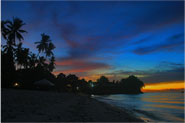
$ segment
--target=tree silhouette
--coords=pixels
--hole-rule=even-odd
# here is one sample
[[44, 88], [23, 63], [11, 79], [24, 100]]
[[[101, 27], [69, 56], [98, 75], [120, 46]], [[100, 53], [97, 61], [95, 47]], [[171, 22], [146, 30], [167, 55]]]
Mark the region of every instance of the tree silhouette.
[[[41, 38], [42, 36], [41, 41], [37, 42], [35, 42], [35, 44], [39, 44], [35, 47], [37, 48], [39, 52], [38, 53], [38, 57], [40, 53], [46, 53], [46, 52], [48, 49], [48, 44], [51, 40], [50, 41], [50, 36], [47, 35], [43, 33], [41, 34]], [[47, 57], [47, 54], [46, 55]]]
[[55, 57], [53, 55], [50, 60], [50, 62], [48, 66], [48, 69], [51, 73], [55, 67]]
[[[5, 78], [4, 82], [5, 81], [7, 80], [8, 81], [6, 82], [10, 84], [5, 84], [7, 86], [11, 86], [11, 85], [15, 78], [15, 61], [14, 63], [15, 57], [14, 52], [15, 52], [16, 40], [17, 38], [19, 41], [20, 42], [23, 38], [21, 34], [27, 32], [24, 30], [22, 30], [22, 26], [24, 25], [23, 21], [18, 18], [13, 18], [13, 20], [11, 21], [7, 20], [5, 21], [1, 21], [2, 32], [3, 37], [7, 42], [5, 46], [3, 46], [5, 55], [4, 53], [3, 58], [4, 58], [3, 63], [4, 63], [3, 66], [7, 69], [1, 73], [4, 73], [2, 78]], [[9, 76], [8, 77], [8, 78], [5, 77]]]
[[[2, 73], [2, 87], [11, 87], [15, 81], [19, 82], [23, 88], [32, 89], [35, 87], [33, 83], [34, 82], [42, 79], [46, 79], [56, 84], [56, 88], [60, 91], [66, 91], [70, 88], [74, 92], [82, 92], [88, 94], [116, 94], [120, 93], [135, 94], [142, 93], [141, 89], [144, 85], [144, 83], [136, 77], [132, 75], [127, 78], [120, 81], [116, 81], [110, 82], [108, 78], [102, 75], [98, 80], [97, 78], [97, 83], [90, 80], [88, 82], [84, 79], [79, 79], [76, 75], [70, 74], [66, 77], [66, 74], [61, 73], [56, 77], [51, 73], [55, 68], [55, 58], [53, 52], [55, 45], [51, 41], [50, 36], [45, 34], [41, 34], [41, 40], [34, 43], [38, 45], [36, 47], [38, 50], [38, 55], [34, 54], [35, 53], [30, 52], [29, 48], [22, 47], [22, 42], [23, 38], [22, 34], [26, 32], [25, 30], [22, 30], [22, 26], [25, 25], [22, 20], [14, 17], [12, 21], [1, 21], [1, 32], [3, 37], [6, 41], [6, 45], [2, 46], [1, 53], [2, 63], [1, 61]], [[20, 65], [20, 68], [16, 70], [15, 65], [19, 67]], [[68, 89], [68, 85], [70, 85]]]
[[142, 92], [140, 90], [144, 85], [145, 84], [136, 77], [132, 75], [127, 78], [123, 80], [122, 81], [124, 89], [128, 92], [131, 93]]
[[53, 43], [51, 42], [49, 42], [48, 47], [46, 49], [46, 57], [54, 56], [53, 55], [53, 54], [52, 50], [56, 48], [55, 47]]
[[70, 74], [67, 76], [67, 80], [68, 82], [72, 87], [73, 92], [76, 92], [76, 87], [77, 87], [79, 83], [78, 82], [78, 77], [76, 75]]
[[88, 82], [91, 88], [94, 87], [94, 82], [93, 84], [92, 80], [89, 80]]
[[[7, 44], [6, 44], [2, 46], [3, 50], [4, 53], [9, 54], [11, 52], [13, 54], [15, 50], [15, 47], [13, 46], [11, 41], [7, 40]], [[13, 55], [12, 56], [13, 58]]]
[[11, 45], [7, 45], [9, 46], [5, 48], [7, 49], [2, 52], [1, 53], [1, 60], [2, 58], [1, 63], [1, 67], [3, 68], [1, 68], [2, 82], [1, 80], [2, 84], [2, 87], [10, 87], [12, 84], [15, 78], [15, 68], [14, 64], [13, 51], [14, 50], [12, 46]]
[[48, 65], [44, 62], [47, 60], [42, 56], [40, 57], [39, 57], [38, 61], [38, 65], [36, 66], [45, 67]]
[[97, 82], [101, 85], [105, 84], [109, 82], [108, 78], [104, 76], [101, 76], [98, 80], [97, 78]]
[[23, 64], [24, 68], [26, 68], [27, 70], [29, 63], [28, 59], [29, 61], [29, 49], [28, 48], [24, 48], [22, 51], [23, 56], [22, 54]]
[[35, 67], [38, 62], [36, 55], [37, 54], [31, 53], [29, 55], [29, 68], [34, 69], [32, 68], [36, 68]]
[[[38, 51], [38, 55], [37, 55], [38, 57], [40, 53], [45, 53], [45, 59], [44, 56], [39, 57], [38, 65], [44, 67], [44, 69], [48, 70], [48, 71], [52, 72], [55, 67], [55, 63], [53, 62], [55, 62], [55, 58], [53, 53], [52, 50], [56, 48], [55, 47], [53, 43], [51, 42], [50, 38], [51, 37], [47, 35], [43, 33], [42, 35], [41, 33], [41, 37], [42, 37], [40, 42], [35, 42], [35, 44], [39, 44], [37, 46]], [[47, 59], [51, 62], [48, 64], [46, 63], [47, 57], [52, 57], [49, 59]]]
[[7, 24], [9, 22], [5, 21], [1, 21], [1, 31], [3, 38], [7, 40], [7, 34], [9, 30], [8, 31]]
[[22, 48], [22, 43], [19, 43], [15, 52], [16, 57], [15, 61], [16, 60], [18, 65], [20, 65], [20, 69], [23, 65], [25, 67], [23, 68], [28, 68], [29, 62], [29, 49], [27, 48]]
[[16, 59], [14, 60], [16, 60], [18, 65], [20, 65], [20, 70], [21, 68], [24, 63], [23, 64], [24, 61], [22, 56], [23, 54], [22, 43], [19, 43], [15, 52], [16, 56]]
[[22, 29], [21, 29], [23, 25], [25, 25], [21, 19], [17, 18], [13, 18], [13, 20], [12, 21], [8, 20], [4, 21], [1, 22], [2, 26], [1, 25], [2, 29], [2, 34], [5, 40], [7, 40], [7, 44], [4, 46], [4, 50], [7, 54], [9, 58], [9, 61], [12, 63], [10, 64], [14, 64], [14, 53], [15, 49], [14, 47], [16, 44], [16, 39], [20, 40], [19, 41], [23, 40], [22, 32], [23, 33], [27, 32], [26, 31]]
[[59, 91], [63, 90], [61, 91], [67, 91], [66, 84], [67, 86], [67, 80], [65, 74], [61, 73], [57, 75], [57, 79], [56, 84], [57, 90]]
[[7, 26], [6, 25], [7, 29], [5, 36], [6, 35], [8, 39], [8, 40], [12, 42], [13, 45], [16, 45], [16, 39], [19, 39], [17, 40], [22, 41], [24, 39], [22, 35], [22, 33], [26, 33], [26, 31], [22, 29], [21, 29], [23, 25], [25, 25], [21, 19], [17, 18], [13, 18], [13, 20], [11, 21], [7, 20], [6, 22]]

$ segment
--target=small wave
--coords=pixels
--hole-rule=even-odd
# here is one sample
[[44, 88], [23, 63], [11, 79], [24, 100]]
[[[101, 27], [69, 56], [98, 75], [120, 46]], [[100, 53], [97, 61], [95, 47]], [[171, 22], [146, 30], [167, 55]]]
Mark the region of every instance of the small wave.
[[116, 95], [102, 96], [98, 96], [97, 99], [104, 102], [117, 106], [121, 108], [127, 109], [131, 111], [137, 115], [142, 119], [147, 121], [160, 122], [158, 121], [165, 122], [180, 122], [184, 121], [184, 96], [180, 93], [172, 93], [174, 94], [168, 93], [146, 93], [142, 95], [121, 95], [123, 94]]
[[140, 116], [143, 120], [143, 118], [146, 119], [147, 119], [152, 122], [155, 121], [161, 121], [162, 119], [158, 117], [152, 113], [151, 113], [147, 111], [134, 109], [133, 112], [134, 110], [137, 114], [138, 112]]

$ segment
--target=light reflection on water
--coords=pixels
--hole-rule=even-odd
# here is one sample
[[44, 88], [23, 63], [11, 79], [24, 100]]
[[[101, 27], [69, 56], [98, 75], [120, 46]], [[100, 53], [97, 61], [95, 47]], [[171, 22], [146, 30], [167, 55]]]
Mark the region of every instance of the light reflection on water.
[[149, 119], [152, 121], [164, 121], [179, 122], [183, 122], [184, 120], [184, 93], [176, 92], [163, 92], [161, 93], [148, 93], [136, 95], [117, 94], [113, 95], [101, 96], [95, 96], [95, 98], [101, 101], [103, 101], [114, 105], [117, 106], [128, 109], [133, 112], [138, 116], [143, 118], [144, 119]]

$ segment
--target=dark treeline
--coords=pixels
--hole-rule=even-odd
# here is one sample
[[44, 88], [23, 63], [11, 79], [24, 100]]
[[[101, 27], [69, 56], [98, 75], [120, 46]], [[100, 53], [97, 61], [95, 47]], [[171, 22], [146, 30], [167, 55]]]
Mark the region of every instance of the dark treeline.
[[95, 82], [90, 81], [92, 80], [87, 81], [84, 79], [80, 79], [76, 76], [71, 74], [67, 76], [65, 74], [61, 73], [56, 77], [56, 82], [55, 84], [57, 88], [58, 91], [63, 91], [80, 92], [90, 94], [115, 94], [122, 93], [131, 94], [135, 94], [142, 93], [141, 90], [141, 89], [144, 85], [145, 84], [136, 77], [132, 75], [125, 79], [123, 79], [120, 81], [114, 82], [113, 80], [112, 82], [108, 80], [109, 79], [104, 76], [102, 76]]
[[10, 22], [10, 20], [1, 21], [1, 29], [2, 37], [6, 40], [6, 44], [1, 46], [1, 75], [2, 79], [1, 83], [1, 87], [6, 88], [10, 88], [33, 89], [42, 89], [37, 87], [34, 82], [44, 79], [48, 80], [56, 86], [47, 88], [47, 89], [51, 88], [60, 92], [72, 92], [76, 93], [78, 92], [90, 94], [109, 94], [124, 93], [133, 94], [142, 93], [141, 89], [145, 84], [136, 77], [132, 75], [127, 78], [116, 82], [114, 81], [110, 82], [105, 76], [101, 76], [95, 83], [90, 80], [88, 82], [84, 79], [80, 79], [75, 75], [69, 74], [67, 77], [65, 74], [61, 73], [56, 76], [51, 73], [55, 68], [55, 57], [53, 53], [55, 46], [52, 42], [49, 35], [42, 33], [40, 41], [35, 42], [38, 53], [36, 54], [31, 52], [29, 48], [24, 48], [22, 45], [24, 39], [22, 35], [28, 32], [22, 29], [25, 24], [23, 21], [18, 18], [13, 18]]
[[1, 30], [2, 36], [6, 41], [6, 45], [2, 45], [1, 48], [1, 56], [2, 60], [1, 64], [2, 68], [1, 74], [2, 72], [2, 87], [12, 87], [12, 86], [16, 81], [21, 82], [22, 85], [26, 87], [29, 86], [30, 88], [32, 82], [43, 78], [49, 76], [50, 79], [55, 77], [51, 73], [55, 67], [55, 58], [53, 52], [55, 48], [55, 47], [51, 40], [49, 36], [45, 34], [41, 34], [41, 40], [34, 43], [37, 45], [38, 53], [36, 54], [32, 52], [31, 52], [29, 48], [24, 48], [22, 45], [24, 39], [22, 35], [22, 34], [27, 33], [26, 31], [21, 28], [26, 24], [23, 21], [18, 18], [13, 18], [12, 21], [8, 20], [4, 21], [1, 21]]

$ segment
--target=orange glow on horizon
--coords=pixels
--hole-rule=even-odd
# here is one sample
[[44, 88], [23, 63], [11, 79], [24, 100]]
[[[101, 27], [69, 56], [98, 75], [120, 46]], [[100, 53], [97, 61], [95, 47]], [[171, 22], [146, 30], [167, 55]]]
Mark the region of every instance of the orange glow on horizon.
[[184, 81], [175, 81], [171, 82], [167, 82], [153, 83], [147, 83], [149, 84], [145, 83], [145, 87], [142, 88], [143, 93], [144, 92], [155, 91], [160, 91], [174, 89], [184, 89], [185, 88], [184, 85]]

